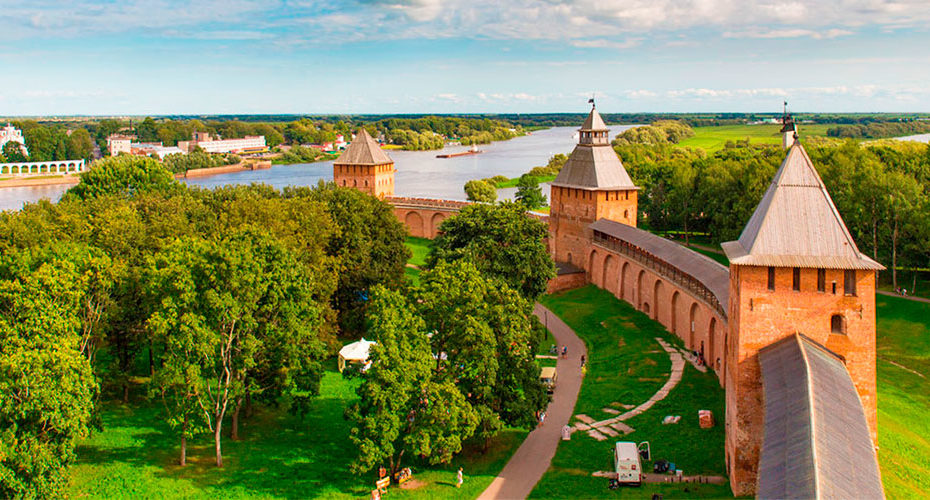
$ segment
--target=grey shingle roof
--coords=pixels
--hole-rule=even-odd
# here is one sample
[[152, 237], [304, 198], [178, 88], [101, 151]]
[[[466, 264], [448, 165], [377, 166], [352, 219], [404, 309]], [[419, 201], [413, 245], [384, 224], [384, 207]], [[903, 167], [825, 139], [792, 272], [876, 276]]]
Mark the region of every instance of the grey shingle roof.
[[729, 269], [708, 257], [693, 251], [674, 242], [651, 233], [631, 226], [607, 219], [600, 219], [589, 225], [590, 228], [623, 241], [638, 248], [671, 265], [702, 283], [716, 298], [724, 309], [727, 305], [729, 289]]
[[381, 165], [393, 163], [393, 160], [381, 149], [379, 145], [363, 127], [357, 134], [356, 137], [337, 160], [333, 164], [340, 165]]
[[803, 335], [796, 334], [760, 350], [759, 355], [764, 390], [765, 410], [764, 437], [758, 472], [757, 498], [765, 499], [805, 498], [872, 499], [884, 498], [877, 459], [860, 399], [843, 362], [831, 352]]
[[592, 107], [591, 111], [581, 127], [580, 131], [607, 131], [609, 130], [599, 113]]
[[738, 240], [721, 244], [732, 264], [766, 266], [847, 269], [884, 269], [881, 265], [859, 252], [857, 247], [806, 152], [798, 142], [789, 149], [786, 157]]
[[603, 142], [598, 141], [588, 144], [578, 143], [552, 185], [557, 186], [588, 190], [632, 190], [637, 189], [622, 164], [606, 137], [607, 128], [597, 111], [592, 108], [591, 112], [580, 130], [581, 133], [596, 132], [602, 132]]

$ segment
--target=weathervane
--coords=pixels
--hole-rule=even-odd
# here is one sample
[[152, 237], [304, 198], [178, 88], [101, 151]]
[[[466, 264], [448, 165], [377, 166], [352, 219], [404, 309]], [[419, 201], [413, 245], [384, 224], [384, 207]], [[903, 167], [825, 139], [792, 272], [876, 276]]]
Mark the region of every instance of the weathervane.
[[594, 95], [593, 93], [592, 96], [588, 101], [588, 103], [592, 104], [592, 109], [596, 108], [596, 107]]

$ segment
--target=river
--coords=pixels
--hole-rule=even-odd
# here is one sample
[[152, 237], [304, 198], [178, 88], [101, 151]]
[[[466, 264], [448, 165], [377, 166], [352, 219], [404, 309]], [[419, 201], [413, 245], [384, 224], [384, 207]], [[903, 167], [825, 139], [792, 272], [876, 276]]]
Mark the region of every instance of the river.
[[[435, 158], [439, 151], [387, 151], [396, 163], [395, 191], [397, 196], [465, 200], [463, 186], [466, 181], [498, 175], [517, 177], [535, 166], [545, 165], [550, 157], [558, 153], [569, 154], [577, 141], [573, 136], [577, 127], [555, 127], [512, 139], [479, 146], [484, 153], [445, 159]], [[314, 186], [320, 181], [331, 181], [333, 177], [332, 161], [306, 164], [274, 165], [269, 169], [237, 172], [183, 180], [189, 184], [209, 188], [232, 184], [266, 183], [280, 189], [286, 186]], [[34, 202], [44, 198], [57, 201], [70, 185], [51, 185], [50, 186], [5, 188], [0, 189], [0, 210], [19, 210], [26, 202]], [[611, 126], [611, 137], [634, 125]], [[499, 192], [500, 199], [512, 197], [515, 189], [504, 189]], [[466, 150], [464, 146], [453, 146], [441, 150], [446, 153]], [[548, 184], [542, 189], [548, 198]]]

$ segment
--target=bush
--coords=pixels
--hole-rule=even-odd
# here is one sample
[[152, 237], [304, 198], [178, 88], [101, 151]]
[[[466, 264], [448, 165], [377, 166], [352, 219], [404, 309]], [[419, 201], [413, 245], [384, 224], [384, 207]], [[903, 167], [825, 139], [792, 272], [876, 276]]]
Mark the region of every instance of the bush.
[[471, 180], [465, 183], [464, 189], [469, 201], [492, 203], [496, 201], [497, 197], [497, 192], [495, 186], [484, 180]]

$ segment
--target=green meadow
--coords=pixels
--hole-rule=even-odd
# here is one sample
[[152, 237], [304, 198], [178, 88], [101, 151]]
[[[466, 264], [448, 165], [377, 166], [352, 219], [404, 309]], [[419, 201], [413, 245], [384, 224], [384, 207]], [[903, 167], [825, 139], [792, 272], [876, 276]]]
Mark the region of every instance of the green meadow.
[[[723, 148], [728, 141], [734, 142], [749, 139], [751, 144], [770, 144], [777, 145], [782, 143], [781, 125], [773, 124], [765, 124], [761, 125], [732, 125], [697, 127], [693, 128], [695, 135], [678, 143], [682, 146], [701, 148], [712, 152]], [[820, 124], [799, 124], [799, 132], [805, 136], [825, 136], [827, 129], [836, 125]]]

